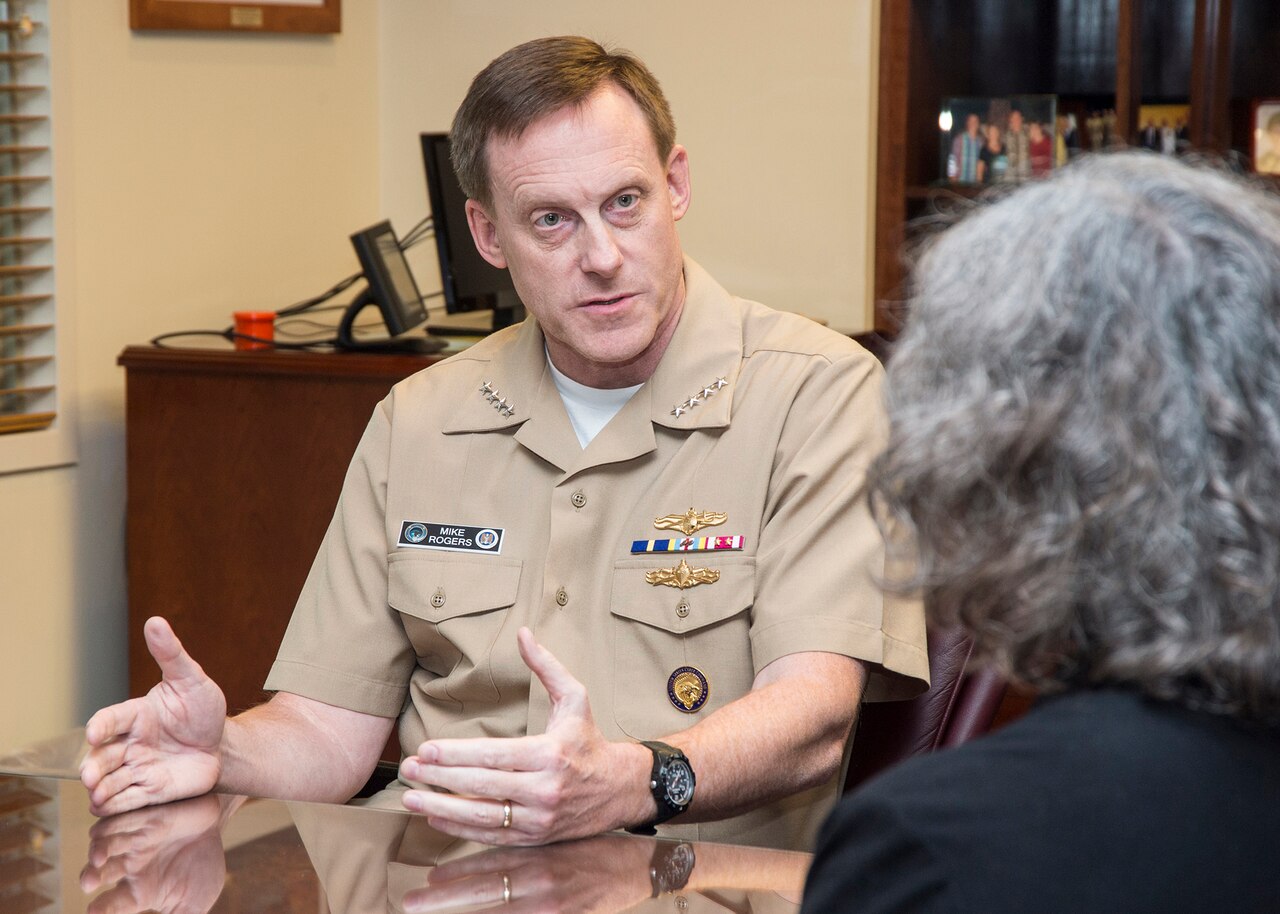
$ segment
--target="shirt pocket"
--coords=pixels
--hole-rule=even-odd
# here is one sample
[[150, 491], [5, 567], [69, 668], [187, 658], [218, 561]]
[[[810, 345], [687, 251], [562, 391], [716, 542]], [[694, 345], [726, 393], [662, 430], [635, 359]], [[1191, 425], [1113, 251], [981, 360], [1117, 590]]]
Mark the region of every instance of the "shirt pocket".
[[444, 556], [398, 553], [388, 559], [388, 603], [397, 611], [422, 668], [437, 676], [449, 677], [444, 689], [456, 701], [496, 701], [499, 694], [491, 672], [491, 652], [517, 598], [523, 562], [495, 557]]
[[[615, 721], [623, 732], [636, 739], [650, 739], [684, 730], [709, 713], [750, 691], [754, 673], [750, 644], [750, 618], [755, 592], [755, 557], [727, 559], [692, 553], [637, 557], [619, 561], [614, 567], [610, 609], [612, 614]], [[676, 566], [682, 558], [695, 568], [708, 568], [720, 572], [719, 580], [684, 589], [648, 583], [645, 572]], [[696, 702], [693, 711], [668, 693], [673, 675], [687, 666], [706, 680], [704, 701]]]

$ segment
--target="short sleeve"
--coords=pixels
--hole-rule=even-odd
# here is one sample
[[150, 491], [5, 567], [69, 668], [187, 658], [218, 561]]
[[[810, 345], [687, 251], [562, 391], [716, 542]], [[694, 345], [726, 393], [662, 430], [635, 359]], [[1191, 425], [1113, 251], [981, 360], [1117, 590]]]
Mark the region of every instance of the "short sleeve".
[[855, 657], [873, 665], [866, 698], [880, 700], [912, 697], [928, 686], [928, 667], [922, 606], [917, 602], [885, 598], [882, 592], [885, 556], [883, 538], [870, 512], [866, 490], [867, 471], [888, 438], [881, 391], [883, 372], [875, 358], [858, 349], [833, 360], [821, 359], [821, 367], [811, 370], [794, 397], [778, 442], [757, 559], [757, 591], [752, 623], [752, 650], [757, 671], [782, 655], [807, 651], [829, 651]]
[[386, 484], [392, 408], [390, 397], [377, 406], [347, 471], [338, 505], [306, 581], [264, 688], [271, 691], [286, 691], [346, 709], [384, 717], [396, 717], [402, 708], [415, 660], [410, 641], [387, 599], [387, 538], [385, 516]]

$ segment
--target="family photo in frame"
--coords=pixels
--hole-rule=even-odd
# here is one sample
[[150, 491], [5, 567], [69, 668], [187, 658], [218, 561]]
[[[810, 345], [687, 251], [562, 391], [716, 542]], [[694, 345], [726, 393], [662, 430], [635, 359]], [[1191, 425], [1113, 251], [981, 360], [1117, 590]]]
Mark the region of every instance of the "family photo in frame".
[[1280, 175], [1280, 98], [1258, 99], [1253, 103], [1251, 141], [1251, 163], [1254, 171], [1259, 174]]
[[939, 117], [941, 143], [942, 177], [947, 183], [961, 185], [985, 185], [1026, 180], [1046, 175], [1065, 162], [1067, 124], [1058, 122], [1056, 95], [1020, 95], [1016, 96], [981, 98], [952, 98], [944, 100]]

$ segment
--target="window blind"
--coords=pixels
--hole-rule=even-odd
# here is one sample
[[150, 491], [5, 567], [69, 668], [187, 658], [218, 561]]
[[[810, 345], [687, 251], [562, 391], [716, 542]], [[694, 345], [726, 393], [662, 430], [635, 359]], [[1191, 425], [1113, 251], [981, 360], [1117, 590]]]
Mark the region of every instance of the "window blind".
[[0, 435], [45, 429], [56, 420], [56, 326], [53, 296], [52, 208], [47, 0], [0, 0]]

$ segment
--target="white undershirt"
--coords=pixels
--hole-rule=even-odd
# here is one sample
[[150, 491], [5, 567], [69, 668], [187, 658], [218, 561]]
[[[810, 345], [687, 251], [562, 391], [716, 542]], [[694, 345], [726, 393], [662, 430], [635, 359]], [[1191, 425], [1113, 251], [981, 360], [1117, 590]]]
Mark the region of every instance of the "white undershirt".
[[585, 386], [565, 375], [555, 367], [548, 355], [548, 365], [578, 440], [584, 449], [643, 385], [612, 389], [601, 389]]

